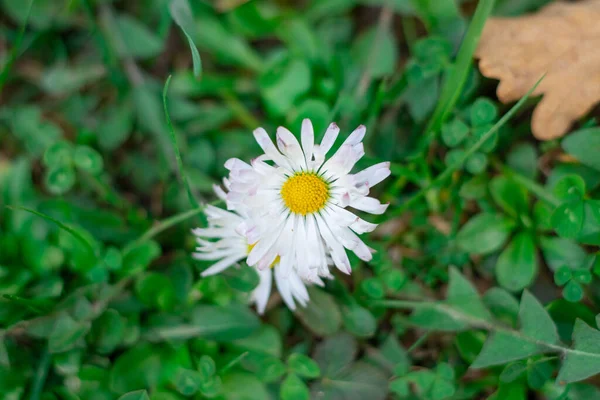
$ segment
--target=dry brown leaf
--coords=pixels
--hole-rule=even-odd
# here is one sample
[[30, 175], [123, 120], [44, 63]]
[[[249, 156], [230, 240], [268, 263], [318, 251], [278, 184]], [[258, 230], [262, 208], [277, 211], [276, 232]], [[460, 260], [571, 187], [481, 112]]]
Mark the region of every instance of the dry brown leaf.
[[558, 2], [548, 5], [535, 14], [512, 18], [490, 18], [486, 24], [475, 56], [480, 59], [479, 68], [484, 76], [501, 80], [496, 93], [503, 103], [519, 100], [546, 72], [546, 76], [533, 95], [545, 94], [534, 111], [532, 119], [532, 131], [535, 137], [542, 140], [549, 140], [561, 137], [566, 134], [573, 122], [586, 115], [600, 99], [600, 0], [587, 0], [574, 3]]

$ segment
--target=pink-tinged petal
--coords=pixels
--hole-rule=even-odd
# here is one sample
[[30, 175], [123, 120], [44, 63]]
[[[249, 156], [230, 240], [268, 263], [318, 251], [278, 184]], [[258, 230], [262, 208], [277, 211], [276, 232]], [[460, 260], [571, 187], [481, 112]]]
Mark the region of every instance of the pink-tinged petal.
[[368, 187], [372, 187], [376, 185], [385, 179], [391, 174], [390, 167], [390, 162], [383, 162], [374, 165], [363, 170], [354, 175], [354, 180], [356, 185], [366, 184]]
[[314, 131], [312, 123], [309, 119], [305, 119], [302, 121], [301, 134], [301, 141], [307, 167], [310, 168], [313, 159], [314, 141]]
[[306, 167], [305, 158], [300, 144], [294, 135], [287, 129], [283, 127], [278, 127], [276, 133], [277, 145], [282, 154], [287, 157], [295, 171]]
[[358, 144], [358, 143], [362, 142], [366, 132], [366, 127], [363, 125], [359, 125], [349, 136], [344, 142], [343, 144], [354, 145]]
[[278, 165], [284, 167], [289, 167], [289, 164], [285, 158], [276, 148], [266, 131], [262, 128], [257, 128], [253, 133], [256, 140], [259, 145], [263, 150], [266, 156], [273, 161]]

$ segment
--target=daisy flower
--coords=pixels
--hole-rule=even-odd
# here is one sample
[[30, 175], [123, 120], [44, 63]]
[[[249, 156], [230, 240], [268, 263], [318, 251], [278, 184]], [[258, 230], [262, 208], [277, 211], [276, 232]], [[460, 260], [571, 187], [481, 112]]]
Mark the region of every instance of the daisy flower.
[[229, 159], [224, 166], [229, 170], [227, 202], [228, 209], [234, 210], [245, 209], [252, 224], [248, 230], [262, 234], [249, 236], [249, 244], [256, 244], [250, 251], [247, 261], [248, 265], [265, 269], [265, 260], [280, 259], [279, 267], [286, 276], [296, 271], [304, 279], [315, 281], [321, 276], [329, 275], [328, 262], [333, 264], [343, 272], [349, 274], [351, 270], [346, 248], [367, 262], [372, 259], [372, 251], [357, 235], [375, 230], [376, 225], [363, 220], [347, 209], [351, 208], [373, 214], [382, 214], [388, 206], [369, 196], [370, 189], [390, 175], [390, 162], [379, 163], [355, 174], [350, 173], [355, 164], [364, 154], [362, 141], [367, 129], [362, 125], [355, 129], [328, 160], [326, 156], [333, 146], [339, 133], [339, 127], [334, 123], [330, 124], [320, 144], [315, 143], [312, 123], [306, 118], [301, 127], [301, 144], [287, 128], [279, 127], [276, 133], [277, 148], [263, 128], [254, 130], [254, 137], [265, 153], [248, 164], [238, 159]]
[[[245, 259], [255, 245], [249, 244], [247, 237], [249, 223], [245, 214], [241, 209], [233, 213], [211, 205], [207, 205], [205, 211], [208, 221], [208, 228], [197, 228], [193, 230], [198, 246], [193, 256], [195, 259], [216, 261], [209, 268], [202, 272], [203, 277], [217, 274]], [[259, 284], [251, 294], [251, 302], [256, 304], [257, 310], [261, 315], [265, 309], [271, 291], [273, 276], [278, 290], [283, 300], [291, 310], [295, 310], [296, 302], [304, 307], [310, 299], [305, 284], [298, 274], [294, 272], [284, 276], [280, 267], [278, 258], [269, 261], [268, 268], [257, 270], [260, 278]], [[220, 187], [214, 187], [218, 197], [225, 200], [226, 194]], [[319, 279], [314, 282], [323, 287], [323, 282]]]

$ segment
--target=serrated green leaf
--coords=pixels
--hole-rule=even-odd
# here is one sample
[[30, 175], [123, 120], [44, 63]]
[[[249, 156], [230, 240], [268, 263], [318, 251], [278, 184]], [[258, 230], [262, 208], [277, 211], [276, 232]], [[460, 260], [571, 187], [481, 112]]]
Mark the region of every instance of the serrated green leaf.
[[454, 268], [450, 268], [450, 281], [448, 289], [447, 298], [446, 302], [451, 306], [470, 316], [485, 320], [491, 320], [491, 315], [485, 306], [474, 286], [461, 274]]
[[498, 365], [528, 357], [537, 354], [541, 353], [546, 349], [531, 341], [525, 340], [518, 335], [511, 332], [500, 331], [491, 334], [490, 338], [486, 342], [480, 354], [470, 367], [473, 368], [484, 368], [489, 366]]
[[521, 326], [521, 331], [526, 335], [540, 341], [551, 344], [555, 344], [559, 341], [556, 325], [546, 310], [539, 301], [526, 290], [523, 293], [520, 306], [519, 319]]
[[562, 382], [569, 383], [585, 379], [600, 372], [600, 331], [590, 327], [578, 318], [575, 323], [573, 334], [574, 350], [568, 350], [557, 378], [557, 382]]

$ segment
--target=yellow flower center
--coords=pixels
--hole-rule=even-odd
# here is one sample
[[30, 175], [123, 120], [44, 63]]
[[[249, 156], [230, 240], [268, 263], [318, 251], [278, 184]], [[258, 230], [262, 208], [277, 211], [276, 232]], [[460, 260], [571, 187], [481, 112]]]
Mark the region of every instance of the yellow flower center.
[[[276, 257], [269, 267], [272, 268], [280, 262], [280, 257], [278, 254]], [[258, 244], [258, 242], [254, 244], [248, 244], [247, 247], [247, 254], [249, 254], [254, 247]]]
[[329, 189], [328, 185], [321, 177], [314, 173], [308, 172], [300, 172], [288, 178], [281, 188], [281, 195], [285, 204], [291, 212], [298, 214], [305, 215], [317, 212], [323, 208], [329, 198]]

